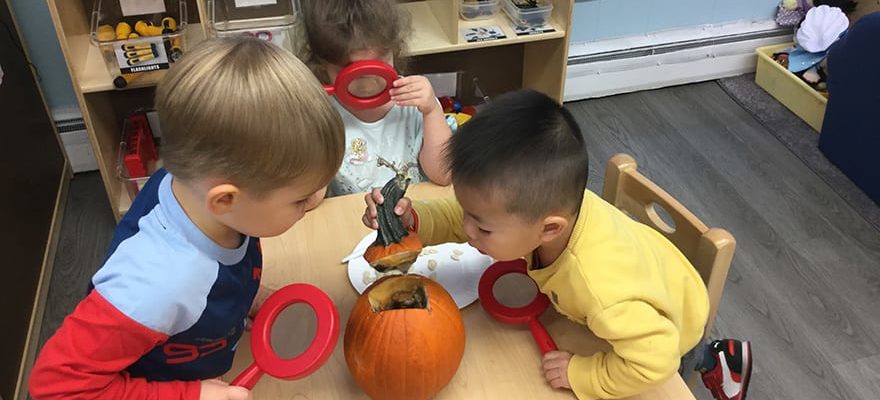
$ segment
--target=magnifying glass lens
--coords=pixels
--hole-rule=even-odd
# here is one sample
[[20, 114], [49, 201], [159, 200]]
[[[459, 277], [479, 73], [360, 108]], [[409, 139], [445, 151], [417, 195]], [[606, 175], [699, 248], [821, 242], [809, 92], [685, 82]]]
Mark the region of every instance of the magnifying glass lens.
[[317, 319], [314, 310], [307, 304], [299, 303], [288, 306], [280, 313], [278, 318], [273, 326], [271, 334], [271, 341], [272, 349], [277, 356], [282, 359], [287, 360], [293, 359], [303, 354], [315, 339], [317, 327]]
[[500, 277], [495, 283], [493, 287], [493, 295], [501, 305], [512, 308], [518, 308], [523, 307], [531, 303], [538, 294], [538, 291], [534, 281], [524, 274], [518, 273], [510, 273]]
[[368, 99], [377, 96], [383, 92], [386, 87], [387, 83], [382, 77], [375, 75], [366, 75], [354, 79], [348, 86], [348, 92], [353, 96], [362, 99]]

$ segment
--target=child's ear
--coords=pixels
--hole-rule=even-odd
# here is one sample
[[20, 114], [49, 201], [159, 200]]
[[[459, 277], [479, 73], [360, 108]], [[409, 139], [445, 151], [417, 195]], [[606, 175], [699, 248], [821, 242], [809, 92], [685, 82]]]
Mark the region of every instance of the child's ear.
[[541, 240], [544, 242], [549, 242], [555, 239], [564, 232], [569, 223], [569, 221], [566, 217], [552, 215], [545, 218], [542, 222], [543, 227], [541, 234]]
[[212, 187], [208, 190], [206, 197], [206, 208], [213, 214], [218, 215], [222, 215], [230, 212], [241, 193], [239, 188], [236, 185], [228, 184], [219, 184]]

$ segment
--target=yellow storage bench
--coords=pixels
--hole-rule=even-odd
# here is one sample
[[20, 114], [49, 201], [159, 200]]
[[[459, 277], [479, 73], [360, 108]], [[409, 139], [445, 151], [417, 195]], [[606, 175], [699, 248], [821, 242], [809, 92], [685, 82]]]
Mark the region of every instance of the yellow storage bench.
[[772, 58], [773, 53], [793, 45], [792, 43], [762, 47], [755, 50], [758, 58], [755, 82], [818, 132], [821, 132], [827, 103], [827, 98], [804, 82], [798, 77], [776, 62]]

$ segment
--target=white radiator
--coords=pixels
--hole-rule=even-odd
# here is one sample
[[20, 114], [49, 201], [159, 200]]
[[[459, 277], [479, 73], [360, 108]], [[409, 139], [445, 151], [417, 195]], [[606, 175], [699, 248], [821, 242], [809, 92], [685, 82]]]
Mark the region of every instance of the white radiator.
[[83, 119], [79, 116], [70, 118], [60, 119], [56, 116], [55, 123], [56, 127], [68, 156], [72, 168], [75, 173], [89, 171], [98, 170], [98, 165], [91, 144], [88, 138]]
[[749, 21], [718, 25], [710, 25], [665, 31], [636, 36], [585, 43], [573, 43], [570, 47], [565, 86], [564, 101], [570, 101], [716, 79], [748, 73], [755, 71], [756, 59], [754, 50], [758, 47], [791, 41], [793, 33], [791, 29], [780, 28], [772, 21]]

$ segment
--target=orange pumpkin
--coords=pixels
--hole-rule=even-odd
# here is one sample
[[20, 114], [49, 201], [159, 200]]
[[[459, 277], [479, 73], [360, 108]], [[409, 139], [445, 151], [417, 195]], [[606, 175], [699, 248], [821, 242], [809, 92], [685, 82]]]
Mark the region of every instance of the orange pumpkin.
[[396, 269], [406, 273], [419, 255], [424, 246], [414, 231], [405, 229], [399, 217], [394, 213], [395, 206], [405, 193], [409, 181], [399, 175], [390, 180], [381, 190], [384, 200], [383, 204], [377, 206], [377, 212], [378, 232], [376, 241], [369, 246], [365, 252], [364, 258], [373, 268], [380, 272]]
[[344, 351], [347, 364], [358, 385], [374, 400], [422, 400], [431, 398], [450, 382], [455, 374], [463, 356], [465, 344], [464, 326], [459, 309], [449, 294], [435, 281], [416, 275], [397, 275], [383, 278], [371, 285], [356, 302], [347, 324], [344, 340]]
[[398, 242], [391, 242], [387, 245], [383, 244], [379, 239], [369, 246], [365, 252], [364, 257], [370, 264], [375, 269], [380, 272], [385, 272], [392, 269], [397, 269], [403, 272], [407, 272], [409, 268], [416, 260], [423, 248], [423, 244], [414, 232], [408, 230], [407, 235], [402, 237]]

